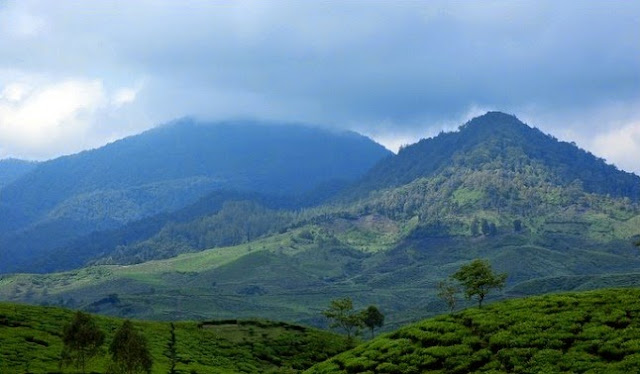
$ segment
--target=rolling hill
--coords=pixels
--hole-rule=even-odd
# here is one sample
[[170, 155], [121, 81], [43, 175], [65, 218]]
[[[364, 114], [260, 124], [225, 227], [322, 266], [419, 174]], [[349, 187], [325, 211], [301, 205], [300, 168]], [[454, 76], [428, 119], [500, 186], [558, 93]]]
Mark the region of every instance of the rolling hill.
[[3, 249], [0, 272], [34, 271], [33, 260], [84, 235], [120, 227], [125, 224], [163, 213], [172, 212], [193, 203], [213, 190], [246, 191], [275, 195], [301, 195], [336, 180], [354, 180], [391, 152], [367, 138], [353, 133], [341, 133], [304, 126], [291, 126], [252, 122], [233, 122], [210, 124], [184, 120], [151, 130], [139, 135], [123, 139], [97, 149], [40, 163], [0, 190], [0, 245]]
[[[297, 373], [344, 350], [349, 346], [345, 338], [339, 335], [303, 326], [263, 320], [240, 320], [233, 319], [195, 322], [177, 322], [173, 324], [176, 341], [175, 345], [177, 361], [176, 373]], [[74, 312], [67, 309], [0, 303], [0, 373], [54, 373], [62, 372], [59, 366], [63, 344], [61, 336], [65, 325], [71, 322]], [[134, 321], [134, 326], [146, 337], [153, 360], [152, 373], [168, 373], [170, 366], [168, 347], [172, 327], [169, 323]], [[87, 364], [87, 372], [104, 373], [109, 359], [106, 351], [116, 329], [122, 324], [123, 320], [95, 315], [98, 327], [105, 333], [106, 337], [102, 352]], [[76, 372], [74, 367], [65, 367], [65, 372]]]
[[[622, 373], [636, 372], [640, 367], [640, 289], [606, 289], [595, 291], [564, 293], [517, 299], [494, 303], [479, 309], [475, 307], [406, 325], [349, 349], [349, 344], [344, 336], [302, 326], [264, 320], [243, 320], [233, 319], [173, 323], [176, 339], [177, 371], [187, 373], [294, 373], [304, 371], [308, 373], [534, 373], [564, 372], [581, 373], [593, 372]], [[60, 372], [59, 361], [62, 344], [61, 333], [65, 324], [71, 321], [74, 312], [59, 308], [0, 303], [0, 371], [5, 372]], [[134, 321], [134, 325], [147, 339], [154, 362], [152, 373], [167, 373], [170, 364], [168, 348], [172, 324], [160, 322]], [[122, 320], [110, 317], [94, 316], [100, 329], [105, 332], [107, 346]], [[90, 361], [87, 370], [98, 373], [103, 372], [107, 362], [106, 352], [101, 352], [96, 359]]]
[[499, 302], [482, 309], [473, 308], [457, 313], [422, 321], [377, 338], [316, 366], [305, 372], [311, 374], [348, 373], [576, 373], [622, 373], [637, 372], [640, 368], [640, 290], [609, 290], [551, 295]]

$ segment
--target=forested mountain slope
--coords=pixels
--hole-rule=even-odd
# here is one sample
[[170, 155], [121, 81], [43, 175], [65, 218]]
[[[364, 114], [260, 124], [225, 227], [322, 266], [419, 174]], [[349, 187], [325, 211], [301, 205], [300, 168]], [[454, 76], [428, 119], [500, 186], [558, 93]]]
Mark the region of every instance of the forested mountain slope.
[[214, 191], [201, 198], [194, 203], [176, 211], [163, 213], [132, 222], [118, 228], [95, 232], [73, 240], [63, 246], [51, 249], [48, 256], [30, 261], [36, 272], [41, 273], [72, 269], [95, 263], [137, 263], [152, 259], [168, 258], [186, 252], [220, 246], [240, 244], [270, 233], [285, 226], [290, 220], [277, 219], [293, 216], [283, 208], [295, 209], [303, 203], [294, 198], [262, 195], [257, 193], [230, 191]]
[[[40, 163], [30, 171], [0, 190], [0, 241], [6, 259], [0, 263], [0, 272], [29, 268], [29, 260], [84, 234], [113, 228], [160, 213], [173, 211], [192, 203], [213, 190], [239, 190], [273, 194], [300, 195], [335, 180], [354, 180], [390, 152], [367, 138], [353, 133], [338, 133], [316, 128], [248, 122], [232, 122], [217, 124], [205, 124], [184, 120], [157, 128], [136, 136], [127, 138], [97, 149]], [[22, 262], [21, 267], [13, 266], [12, 262]]]
[[355, 185], [350, 195], [361, 196], [370, 191], [399, 186], [409, 183], [418, 178], [430, 177], [451, 168], [462, 167], [473, 169], [494, 169], [498, 166], [505, 171], [521, 171], [529, 167], [536, 167], [544, 169], [544, 175], [539, 176], [554, 185], [565, 186], [575, 182], [581, 184], [586, 192], [622, 197], [627, 197], [636, 202], [640, 199], [640, 177], [634, 174], [622, 171], [571, 143], [563, 142], [523, 123], [514, 116], [498, 112], [489, 112], [466, 122], [457, 132], [442, 133], [435, 137], [421, 140], [417, 143], [401, 149], [397, 156], [388, 158], [379, 163]]

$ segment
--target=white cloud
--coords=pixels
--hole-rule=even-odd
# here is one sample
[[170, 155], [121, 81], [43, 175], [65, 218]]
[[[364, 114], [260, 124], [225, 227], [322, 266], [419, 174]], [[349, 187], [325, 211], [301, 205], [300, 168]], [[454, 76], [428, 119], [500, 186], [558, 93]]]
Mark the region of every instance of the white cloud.
[[79, 150], [86, 146], [83, 138], [92, 123], [92, 115], [104, 105], [105, 99], [104, 87], [100, 80], [67, 80], [38, 87], [27, 93], [19, 83], [13, 83], [5, 86], [0, 103], [0, 152], [1, 156], [26, 154], [36, 158], [48, 157], [61, 153], [66, 153], [70, 150]]
[[614, 163], [622, 169], [632, 171], [640, 175], [640, 122], [634, 122], [623, 127], [606, 132], [595, 136], [592, 143], [592, 147], [595, 153], [602, 156], [607, 160]]
[[0, 100], [5, 100], [11, 102], [16, 102], [21, 101], [31, 88], [29, 86], [23, 83], [16, 83], [7, 84], [0, 93]]

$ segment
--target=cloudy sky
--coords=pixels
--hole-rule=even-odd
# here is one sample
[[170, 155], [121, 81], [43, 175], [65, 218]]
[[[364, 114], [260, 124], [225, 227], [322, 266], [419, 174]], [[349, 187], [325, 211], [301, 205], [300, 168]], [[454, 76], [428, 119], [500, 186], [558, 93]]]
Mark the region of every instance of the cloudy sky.
[[594, 1], [401, 2], [202, 1], [0, 1], [0, 157], [44, 159], [96, 146], [186, 115], [208, 120], [243, 118], [302, 122], [355, 130], [371, 136], [391, 149], [457, 126], [487, 110], [504, 110], [559, 138], [569, 140], [624, 169], [640, 174], [640, 2]]

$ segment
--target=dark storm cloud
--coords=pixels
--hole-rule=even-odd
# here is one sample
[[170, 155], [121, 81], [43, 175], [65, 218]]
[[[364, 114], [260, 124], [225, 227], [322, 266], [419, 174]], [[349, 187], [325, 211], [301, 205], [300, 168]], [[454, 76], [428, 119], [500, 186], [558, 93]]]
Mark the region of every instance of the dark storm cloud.
[[[87, 137], [117, 136], [113, 122], [129, 124], [121, 129], [122, 133], [188, 114], [210, 119], [242, 117], [303, 121], [359, 129], [391, 144], [401, 138], [410, 140], [456, 124], [486, 109], [506, 110], [562, 137], [577, 137], [579, 144], [596, 150], [595, 137], [608, 137], [626, 127], [626, 137], [639, 137], [629, 148], [640, 153], [640, 114], [637, 109], [640, 99], [640, 4], [631, 2], [313, 2], [146, 2], [36, 2], [2, 3], [0, 34], [0, 85], [31, 78], [36, 86], [66, 79], [99, 80], [105, 101], [88, 118]], [[109, 98], [124, 88], [136, 93], [124, 106], [111, 107]]]

